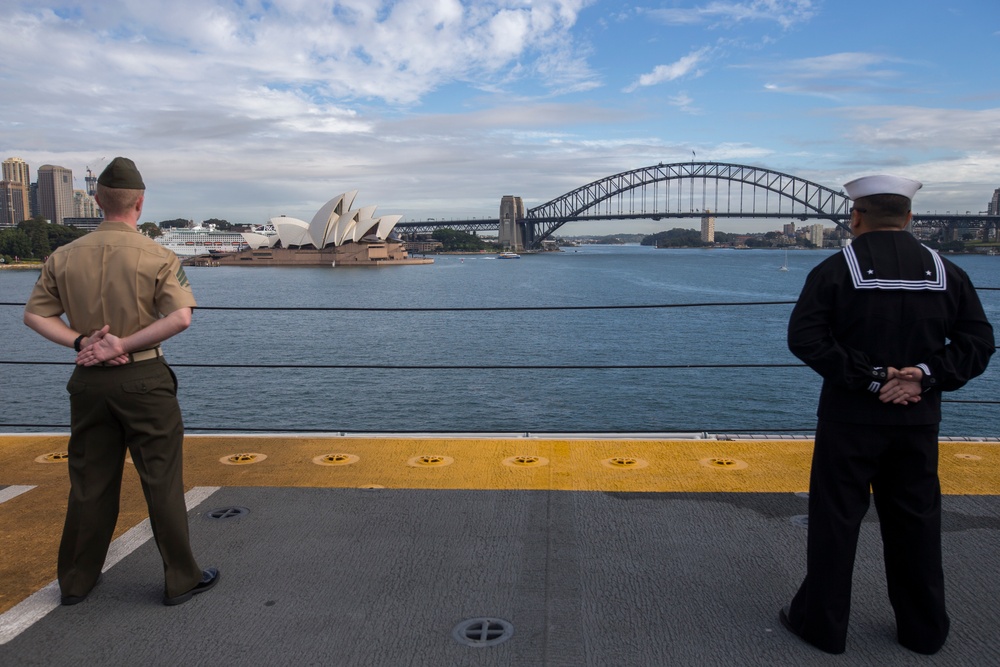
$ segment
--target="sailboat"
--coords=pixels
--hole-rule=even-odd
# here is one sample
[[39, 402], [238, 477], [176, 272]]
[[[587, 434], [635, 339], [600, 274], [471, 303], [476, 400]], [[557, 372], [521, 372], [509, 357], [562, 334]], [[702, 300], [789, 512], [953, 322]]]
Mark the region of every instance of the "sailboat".
[[787, 253], [787, 249], [786, 248], [784, 257], [784, 261], [782, 265], [779, 269], [781, 271], [788, 271]]

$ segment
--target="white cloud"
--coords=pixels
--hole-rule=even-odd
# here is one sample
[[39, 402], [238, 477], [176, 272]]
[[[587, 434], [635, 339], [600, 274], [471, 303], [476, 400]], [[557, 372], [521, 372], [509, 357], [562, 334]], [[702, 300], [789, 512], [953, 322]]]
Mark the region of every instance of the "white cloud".
[[812, 0], [753, 0], [749, 2], [731, 2], [715, 1], [688, 8], [668, 8], [653, 10], [648, 10], [651, 15], [666, 23], [674, 25], [694, 25], [704, 23], [725, 24], [734, 24], [751, 21], [760, 21], [777, 23], [784, 28], [810, 20], [817, 12]]
[[669, 104], [676, 107], [685, 112], [695, 114], [700, 111], [694, 106], [694, 101], [684, 90], [679, 93], [669, 98]]
[[624, 89], [624, 92], [633, 92], [639, 88], [656, 85], [667, 81], [671, 81], [691, 75], [697, 77], [700, 73], [698, 67], [705, 59], [710, 50], [707, 46], [690, 53], [671, 64], [656, 66], [652, 72], [642, 75], [634, 82]]
[[1000, 108], [973, 110], [919, 107], [915, 106], [873, 106], [837, 109], [836, 115], [854, 122], [849, 138], [861, 144], [877, 148], [888, 149], [895, 147], [912, 148], [928, 152], [938, 150], [979, 152], [983, 146], [1000, 146]]
[[906, 80], [902, 67], [908, 64], [901, 59], [883, 54], [863, 52], [843, 52], [754, 66], [742, 66], [742, 68], [763, 70], [772, 80], [763, 85], [766, 91], [779, 93], [812, 95], [830, 99], [840, 99], [857, 94], [885, 93], [891, 91], [898, 93], [906, 88], [901, 82]]

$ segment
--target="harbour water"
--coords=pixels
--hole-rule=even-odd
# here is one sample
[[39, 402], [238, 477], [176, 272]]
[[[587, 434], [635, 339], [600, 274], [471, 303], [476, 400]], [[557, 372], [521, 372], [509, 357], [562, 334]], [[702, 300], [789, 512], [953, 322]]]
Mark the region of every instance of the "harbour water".
[[[791, 304], [751, 305], [755, 302], [794, 302], [809, 270], [834, 251], [789, 251], [787, 271], [779, 271], [785, 254], [767, 250], [660, 250], [639, 246], [586, 246], [505, 262], [490, 256], [438, 256], [433, 265], [371, 269], [192, 267], [187, 270], [200, 305], [190, 329], [164, 346], [179, 378], [181, 402], [189, 430], [248, 430], [468, 432], [612, 432], [807, 433], [813, 430], [820, 379], [787, 351], [784, 335]], [[53, 430], [70, 422], [64, 388], [70, 365], [1, 365], [0, 397], [3, 431]], [[950, 394], [941, 431], [943, 436], [997, 437], [996, 404], [967, 402], [1000, 400], [1000, 361], [964, 389]], [[0, 305], [0, 361], [71, 361], [72, 354], [39, 338], [22, 325], [20, 307]], [[968, 272], [978, 287], [1000, 287], [1000, 264], [995, 257], [961, 255], [949, 257]], [[24, 303], [38, 274], [31, 271], [0, 271], [0, 303]], [[981, 290], [980, 297], [993, 324], [1000, 323], [1000, 292]], [[569, 309], [565, 307], [670, 305], [682, 307], [622, 309]], [[269, 308], [386, 308], [391, 310], [267, 310]], [[585, 368], [608, 366], [667, 366], [671, 368]]]

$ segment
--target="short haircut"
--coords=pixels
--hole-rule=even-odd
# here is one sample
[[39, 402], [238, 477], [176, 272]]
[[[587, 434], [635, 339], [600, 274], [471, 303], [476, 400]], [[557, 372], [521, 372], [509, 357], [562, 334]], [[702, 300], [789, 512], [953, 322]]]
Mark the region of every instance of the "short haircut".
[[109, 214], [118, 215], [126, 213], [134, 207], [140, 197], [144, 196], [144, 190], [130, 189], [110, 188], [98, 183], [96, 193], [100, 206], [106, 215]]
[[858, 198], [854, 202], [854, 207], [862, 211], [862, 214], [873, 228], [905, 227], [908, 222], [911, 209], [911, 200], [903, 195], [893, 194], [877, 194]]

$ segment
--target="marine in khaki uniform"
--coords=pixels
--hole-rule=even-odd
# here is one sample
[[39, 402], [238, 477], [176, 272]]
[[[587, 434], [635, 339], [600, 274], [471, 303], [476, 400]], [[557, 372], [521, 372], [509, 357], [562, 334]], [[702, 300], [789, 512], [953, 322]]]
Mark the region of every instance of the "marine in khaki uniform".
[[177, 380], [164, 358], [159, 343], [188, 328], [196, 301], [177, 255], [136, 231], [144, 201], [145, 185], [132, 160], [118, 156], [99, 176], [96, 198], [106, 217], [96, 230], [51, 253], [25, 308], [24, 323], [47, 339], [77, 351], [77, 365], [67, 385], [71, 406], [71, 435], [69, 445], [70, 496], [58, 558], [58, 576], [64, 605], [82, 602], [98, 582], [117, 520], [125, 454], [130, 452], [146, 498], [153, 533], [164, 564], [165, 580], [164, 604], [176, 605], [212, 588], [220, 578], [217, 568], [200, 569], [191, 551], [182, 475], [183, 422], [176, 396]]

